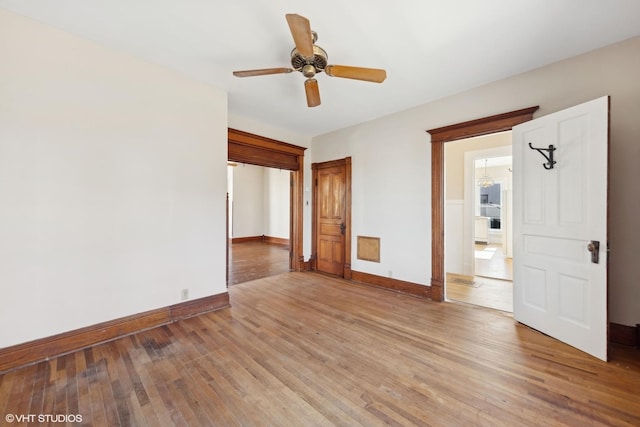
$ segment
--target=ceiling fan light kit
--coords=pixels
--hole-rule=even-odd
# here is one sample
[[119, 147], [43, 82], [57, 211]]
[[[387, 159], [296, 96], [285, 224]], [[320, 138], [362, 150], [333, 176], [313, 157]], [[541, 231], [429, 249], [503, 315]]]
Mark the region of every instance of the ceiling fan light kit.
[[306, 78], [305, 89], [308, 107], [315, 107], [320, 105], [319, 87], [315, 75], [324, 71], [328, 76], [333, 77], [345, 78], [378, 83], [382, 83], [386, 78], [386, 70], [328, 64], [328, 56], [325, 50], [315, 44], [318, 34], [311, 30], [309, 20], [302, 16], [295, 14], [287, 14], [286, 17], [295, 45], [291, 53], [291, 68], [274, 68], [239, 71], [232, 72], [237, 77], [250, 77], [264, 75], [289, 73], [293, 71], [298, 71]]

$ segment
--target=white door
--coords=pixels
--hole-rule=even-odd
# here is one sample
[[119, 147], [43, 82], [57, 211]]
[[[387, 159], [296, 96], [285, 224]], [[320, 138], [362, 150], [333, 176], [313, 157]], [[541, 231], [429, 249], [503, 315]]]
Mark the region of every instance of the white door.
[[[514, 291], [514, 319], [603, 360], [607, 360], [608, 322], [607, 313], [607, 201], [608, 123], [609, 97], [604, 97], [513, 127]], [[550, 152], [533, 150], [529, 145], [535, 148], [547, 149], [553, 144], [553, 168], [543, 155]], [[599, 248], [590, 252], [588, 248], [591, 242], [599, 242]], [[593, 253], [599, 256], [597, 260], [591, 258]]]

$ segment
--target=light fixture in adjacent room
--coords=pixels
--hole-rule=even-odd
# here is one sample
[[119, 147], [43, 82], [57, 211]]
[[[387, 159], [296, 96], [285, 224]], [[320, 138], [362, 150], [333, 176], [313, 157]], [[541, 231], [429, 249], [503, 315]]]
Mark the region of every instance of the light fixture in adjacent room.
[[485, 159], [485, 174], [478, 181], [478, 186], [485, 188], [490, 187], [494, 185], [494, 180], [487, 173], [487, 160], [489, 159]]

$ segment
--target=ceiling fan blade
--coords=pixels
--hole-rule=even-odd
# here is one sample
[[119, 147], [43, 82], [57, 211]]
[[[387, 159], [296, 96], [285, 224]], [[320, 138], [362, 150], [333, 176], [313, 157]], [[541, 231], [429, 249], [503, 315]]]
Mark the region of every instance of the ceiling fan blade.
[[287, 14], [286, 17], [297, 51], [303, 56], [307, 58], [311, 58], [314, 56], [313, 47], [313, 38], [309, 20], [302, 16], [295, 14]]
[[307, 79], [305, 82], [305, 89], [308, 107], [315, 107], [321, 104], [318, 84], [317, 80], [313, 79]]
[[285, 73], [289, 73], [295, 70], [289, 68], [271, 68], [267, 69], [248, 70], [240, 71], [233, 71], [233, 75], [237, 77], [248, 77], [265, 75]]
[[327, 65], [324, 70], [326, 74], [333, 77], [337, 77], [381, 83], [386, 79], [386, 71], [383, 69], [379, 69], [356, 67], [337, 65]]

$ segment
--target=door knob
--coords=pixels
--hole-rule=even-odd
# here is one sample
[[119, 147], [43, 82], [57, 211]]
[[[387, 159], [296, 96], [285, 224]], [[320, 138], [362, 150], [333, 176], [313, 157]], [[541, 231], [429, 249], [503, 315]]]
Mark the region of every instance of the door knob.
[[588, 243], [587, 248], [590, 253], [591, 251], [591, 262], [594, 263], [598, 264], [599, 262], [599, 246], [600, 242], [598, 241], [593, 241], [593, 240]]

